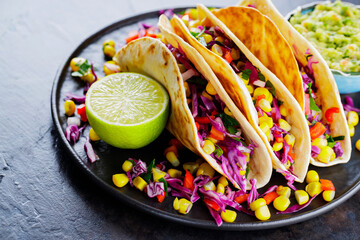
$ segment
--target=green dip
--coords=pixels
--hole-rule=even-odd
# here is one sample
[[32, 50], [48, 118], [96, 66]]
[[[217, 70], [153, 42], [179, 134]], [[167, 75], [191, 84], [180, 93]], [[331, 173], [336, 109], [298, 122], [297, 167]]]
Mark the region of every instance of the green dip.
[[337, 0], [333, 3], [319, 4], [313, 10], [302, 15], [300, 11], [293, 15], [289, 21], [295, 28], [298, 31], [316, 47], [327, 62], [331, 69], [339, 70], [345, 72], [360, 72], [360, 9]]

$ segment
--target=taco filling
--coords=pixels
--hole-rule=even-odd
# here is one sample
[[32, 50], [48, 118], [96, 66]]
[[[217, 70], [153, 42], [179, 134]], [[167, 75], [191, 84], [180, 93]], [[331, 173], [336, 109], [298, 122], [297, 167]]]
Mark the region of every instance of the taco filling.
[[245, 143], [238, 121], [234, 118], [230, 110], [220, 98], [213, 86], [197, 71], [193, 65], [187, 58], [185, 54], [181, 49], [168, 44], [167, 46], [176, 59], [183, 78], [188, 105], [194, 118], [200, 144], [204, 152], [214, 158], [222, 169], [227, 178], [232, 182], [236, 182], [242, 190], [246, 190], [246, 180], [249, 170], [249, 165], [250, 157], [253, 153], [254, 145]]

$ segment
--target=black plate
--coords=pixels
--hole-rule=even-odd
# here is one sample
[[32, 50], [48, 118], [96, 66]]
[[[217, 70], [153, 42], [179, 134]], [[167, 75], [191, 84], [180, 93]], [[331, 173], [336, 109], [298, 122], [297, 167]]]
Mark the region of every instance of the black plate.
[[[107, 39], [114, 39], [116, 43], [123, 43], [129, 31], [138, 30], [138, 23], [143, 21], [154, 25], [157, 21], [158, 11], [154, 11], [131, 17], [113, 24], [97, 32], [81, 43], [60, 68], [55, 78], [51, 95], [51, 104], [53, 121], [65, 147], [79, 166], [106, 191], [118, 199], [127, 203], [134, 207], [163, 218], [183, 224], [204, 228], [235, 230], [252, 230], [272, 228], [288, 225], [307, 220], [324, 213], [339, 205], [356, 193], [360, 186], [360, 153], [354, 149], [349, 163], [328, 168], [317, 168], [310, 165], [310, 169], [315, 169], [319, 174], [321, 178], [330, 179], [334, 182], [336, 189], [335, 199], [328, 204], [319, 196], [305, 209], [297, 213], [281, 215], [276, 215], [274, 207], [270, 207], [272, 215], [270, 220], [261, 222], [254, 217], [239, 213], [235, 223], [223, 223], [222, 227], [217, 227], [205, 206], [199, 202], [195, 203], [193, 208], [188, 215], [180, 215], [172, 207], [173, 197], [167, 197], [163, 203], [159, 203], [154, 199], [150, 199], [143, 193], [128, 185], [121, 189], [115, 187], [112, 182], [112, 175], [121, 172], [122, 162], [129, 157], [139, 158], [149, 163], [154, 157], [159, 161], [164, 161], [163, 151], [172, 135], [165, 130], [157, 140], [146, 147], [136, 150], [124, 150], [112, 147], [101, 141], [93, 144], [94, 148], [100, 159], [92, 164], [87, 160], [84, 148], [85, 137], [81, 137], [75, 145], [69, 144], [65, 137], [66, 119], [64, 112], [64, 99], [67, 92], [82, 94], [84, 84], [79, 80], [71, 77], [69, 65], [71, 58], [78, 56], [82, 56], [94, 62], [98, 68], [97, 73], [103, 76], [102, 66], [105, 61], [102, 51], [102, 42]], [[262, 193], [273, 184], [286, 185], [284, 178], [279, 174], [274, 172], [270, 183], [258, 192]], [[186, 150], [179, 156], [185, 161], [196, 161], [197, 156]], [[355, 103], [360, 103], [360, 95], [353, 94]], [[306, 184], [294, 184], [298, 188], [303, 190]], [[87, 127], [82, 136], [88, 136], [89, 127]], [[184, 10], [186, 8], [177, 8], [176, 12]], [[292, 205], [296, 202], [294, 198], [291, 198]], [[359, 133], [353, 139], [359, 139]]]

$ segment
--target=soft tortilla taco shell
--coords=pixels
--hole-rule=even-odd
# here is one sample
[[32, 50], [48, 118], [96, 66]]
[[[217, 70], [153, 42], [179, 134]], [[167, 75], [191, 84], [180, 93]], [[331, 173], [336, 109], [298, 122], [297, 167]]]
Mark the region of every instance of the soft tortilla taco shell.
[[[263, 14], [272, 20], [279, 30], [282, 35], [289, 44], [288, 47], [282, 45], [282, 53], [292, 51], [293, 54], [298, 62], [305, 66], [307, 65], [307, 61], [305, 51], [310, 50], [316, 64], [312, 64], [314, 75], [315, 85], [318, 90], [316, 95], [320, 98], [322, 107], [322, 114], [324, 115], [327, 109], [334, 107], [340, 108], [340, 112], [334, 116], [334, 121], [330, 125], [330, 129], [332, 137], [341, 136], [345, 136], [344, 140], [340, 142], [344, 152], [343, 156], [335, 159], [327, 164], [317, 161], [311, 158], [311, 163], [316, 166], [322, 167], [326, 167], [348, 162], [350, 160], [351, 152], [351, 141], [348, 127], [339, 92], [333, 75], [326, 62], [312, 44], [308, 41], [298, 32], [292, 26], [279, 12], [270, 0], [247, 0], [239, 2], [238, 6], [245, 6], [252, 5]], [[288, 62], [287, 67], [293, 71], [298, 69], [298, 63]], [[280, 53], [273, 51], [269, 57], [270, 58], [281, 58]], [[283, 77], [274, 72], [280, 79]], [[238, 18], [233, 20], [233, 22], [238, 22]], [[288, 61], [285, 58], [284, 61]]]

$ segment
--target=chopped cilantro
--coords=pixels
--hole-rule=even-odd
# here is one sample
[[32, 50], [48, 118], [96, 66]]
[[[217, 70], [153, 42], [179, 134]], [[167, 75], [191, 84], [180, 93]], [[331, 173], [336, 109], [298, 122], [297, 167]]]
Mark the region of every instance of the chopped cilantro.
[[204, 79], [200, 77], [193, 77], [191, 78], [187, 80], [185, 80], [189, 83], [197, 84], [199, 85], [206, 86], [208, 82]]
[[345, 138], [345, 136], [337, 136], [339, 137], [334, 137], [333, 140], [336, 141], [344, 140]]
[[328, 144], [327, 145], [331, 148], [333, 148], [335, 144], [335, 142], [331, 135], [325, 134], [326, 140], [327, 138]]
[[237, 120], [224, 113], [221, 113], [217, 115], [218, 118], [219, 116], [222, 120], [226, 129], [227, 129], [229, 133], [234, 134], [237, 132], [235, 126], [239, 126], [239, 124]]
[[75, 72], [71, 72], [73, 73], [71, 75], [74, 77], [81, 77], [85, 75], [89, 70], [90, 68], [91, 70], [91, 63], [90, 65], [86, 59], [84, 62], [79, 65], [78, 63], [75, 65], [79, 67], [79, 70]]
[[242, 78], [246, 80], [249, 80], [249, 78], [251, 74], [251, 70], [249, 69], [247, 69], [243, 71], [242, 74]]
[[164, 178], [160, 178], [159, 181], [159, 182], [163, 182], [164, 184], [164, 190], [167, 197], [168, 195], [168, 190], [167, 192], [168, 187], [168, 183], [167, 182]]
[[134, 160], [130, 159], [125, 160], [128, 161], [130, 161], [134, 167], [135, 163], [136, 164]]
[[246, 168], [245, 177], [247, 180], [249, 172], [250, 171], [249, 164], [247, 164]]
[[265, 81], [265, 77], [259, 70], [258, 75], [259, 80], [266, 82]]
[[256, 100], [253, 100], [253, 104], [255, 105], [256, 104]]
[[312, 84], [313, 83], [309, 83], [308, 86], [309, 91], [310, 105], [310, 109], [315, 111], [319, 111], [317, 112], [321, 111], [317, 105], [316, 105], [315, 101], [312, 96], [311, 94], [312, 92], [311, 88]]
[[309, 58], [313, 56], [312, 54], [308, 54], [310, 55], [306, 55], [306, 60], [307, 62]]
[[147, 169], [147, 171], [144, 177], [144, 179], [148, 184], [150, 180], [152, 175], [152, 170], [155, 165], [155, 159], [153, 159], [151, 163], [149, 165]]
[[223, 151], [219, 146], [215, 144], [216, 147], [214, 153], [218, 158], [222, 155], [223, 155]]
[[276, 96], [275, 89], [275, 88], [271, 82], [270, 81], [266, 81], [266, 83], [265, 87], [268, 88], [269, 92], [273, 95], [274, 98]]

